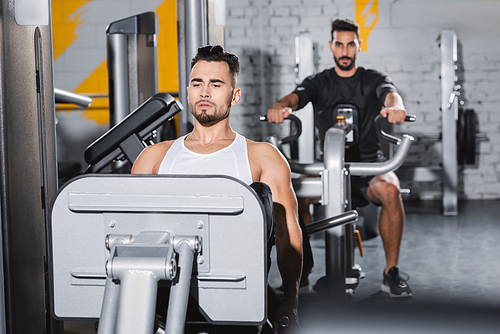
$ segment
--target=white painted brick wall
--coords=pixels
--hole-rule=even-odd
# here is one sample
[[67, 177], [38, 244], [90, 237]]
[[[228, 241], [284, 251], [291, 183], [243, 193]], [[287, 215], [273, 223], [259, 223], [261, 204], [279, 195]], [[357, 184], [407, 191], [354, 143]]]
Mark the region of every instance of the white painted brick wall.
[[[464, 107], [474, 109], [478, 117], [478, 130], [487, 135], [490, 141], [478, 143], [480, 155], [475, 166], [467, 166], [460, 171], [459, 195], [468, 199], [500, 199], [500, 47], [491, 41], [498, 40], [500, 24], [496, 16], [487, 14], [500, 12], [500, 3], [483, 0], [464, 0], [451, 5], [450, 1], [442, 0], [424, 2], [416, 0], [379, 0], [378, 24], [369, 36], [368, 52], [361, 53], [358, 58], [358, 64], [367, 68], [374, 68], [391, 75], [404, 100], [409, 113], [418, 115], [418, 123], [394, 126], [395, 132], [408, 132], [418, 134], [438, 134], [441, 130], [440, 97], [440, 51], [436, 39], [442, 29], [455, 29], [459, 40], [459, 62], [461, 66], [462, 96], [466, 103]], [[259, 114], [264, 114], [276, 100], [292, 91], [295, 86], [294, 63], [294, 38], [299, 32], [309, 30], [314, 36], [317, 72], [332, 67], [333, 59], [327, 43], [330, 38], [330, 22], [337, 18], [354, 18], [354, 0], [226, 0], [227, 12], [227, 30], [226, 48], [240, 56], [242, 69], [240, 79], [244, 97], [242, 103], [233, 109], [233, 127], [252, 139], [262, 140], [267, 135], [266, 126], [255, 121]], [[422, 140], [413, 145], [408, 162], [427, 166], [439, 164], [442, 147], [439, 141]], [[441, 182], [427, 183], [413, 183], [407, 184], [412, 190], [412, 196], [428, 199], [441, 198]], [[280, 131], [276, 126], [270, 127], [273, 132]]]

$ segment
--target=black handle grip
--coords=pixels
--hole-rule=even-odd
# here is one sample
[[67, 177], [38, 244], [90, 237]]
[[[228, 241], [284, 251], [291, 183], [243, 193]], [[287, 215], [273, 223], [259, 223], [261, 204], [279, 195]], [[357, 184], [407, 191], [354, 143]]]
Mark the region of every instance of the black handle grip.
[[[295, 132], [288, 136], [282, 139], [281, 140], [281, 144], [284, 144], [292, 142], [298, 139], [302, 132], [302, 127], [301, 120], [296, 116], [292, 114], [291, 114], [284, 120], [290, 120], [295, 126]], [[260, 116], [260, 121], [267, 121], [267, 116], [263, 115], [265, 116]]]

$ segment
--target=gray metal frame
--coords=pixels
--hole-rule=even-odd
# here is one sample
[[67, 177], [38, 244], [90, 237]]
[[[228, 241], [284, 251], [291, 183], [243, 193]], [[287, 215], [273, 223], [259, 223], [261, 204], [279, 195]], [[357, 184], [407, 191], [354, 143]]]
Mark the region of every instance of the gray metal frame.
[[[301, 120], [302, 126], [302, 132], [298, 140], [298, 163], [313, 163], [315, 160], [315, 137], [314, 114], [312, 103], [308, 103], [305, 107], [295, 112], [296, 116]], [[295, 60], [296, 84], [299, 84], [307, 77], [314, 74], [314, 59], [313, 50], [312, 33], [308, 32], [303, 32], [295, 37]]]
[[460, 96], [460, 85], [457, 85], [457, 36], [453, 30], [443, 30], [440, 35], [441, 65], [441, 136], [437, 136], [427, 135], [427, 137], [437, 140], [441, 137], [442, 150], [441, 148], [442, 166], [422, 167], [405, 167], [400, 169], [397, 173], [398, 177], [403, 180], [409, 180], [417, 182], [423, 182], [442, 181], [443, 185], [442, 202], [443, 215], [453, 216], [458, 214], [458, 170], [457, 147], [457, 131], [458, 109], [459, 102], [457, 97]]
[[157, 41], [156, 36], [159, 31], [157, 14], [152, 12], [147, 12], [110, 23], [106, 30], [107, 41], [108, 74], [110, 97], [110, 128], [118, 123], [141, 104], [158, 91], [157, 56]]
[[[317, 177], [306, 177], [296, 178], [292, 180], [295, 191], [298, 198], [321, 198], [321, 203], [324, 207], [325, 217], [336, 217], [350, 209], [349, 199], [350, 195], [349, 175], [378, 175], [393, 171], [400, 167], [406, 158], [413, 139], [410, 135], [403, 135], [399, 143], [399, 148], [394, 156], [385, 162], [377, 163], [344, 163], [345, 141], [345, 133], [343, 129], [333, 127], [328, 130], [325, 136], [324, 149], [324, 163], [319, 162], [312, 164], [303, 164], [292, 162], [291, 167], [292, 171], [300, 174], [321, 175], [321, 180]], [[354, 262], [354, 254], [349, 252], [346, 245], [349, 241], [351, 225], [337, 226], [327, 230], [325, 234], [327, 291], [329, 295], [341, 298], [345, 295], [347, 270], [351, 269]]]
[[3, 283], [0, 289], [5, 289], [0, 309], [5, 311], [5, 315], [0, 315], [0, 332], [13, 333], [36, 333], [49, 332], [55, 328], [46, 315], [45, 281], [46, 249], [45, 230], [49, 215], [48, 208], [57, 190], [57, 174], [52, 50], [50, 11], [50, 1], [23, 1], [1, 0], [0, 6], [0, 170], [2, 237], [2, 257]]
[[458, 99], [456, 98], [460, 93], [458, 92], [459, 86], [456, 85], [457, 79], [456, 73], [457, 51], [457, 38], [454, 30], [443, 30], [440, 37], [441, 59], [441, 99], [442, 121], [442, 141], [443, 189], [443, 215], [457, 215], [457, 204], [458, 167], [457, 154], [456, 123], [458, 119]]
[[213, 45], [218, 44], [224, 46], [225, 28], [217, 19], [216, 11], [223, 12], [218, 14], [225, 16], [225, 10], [224, 1], [218, 0], [187, 0], [183, 1], [177, 1], [178, 39], [178, 61], [179, 83], [179, 99], [182, 105], [187, 107], [180, 113], [180, 136], [189, 132], [189, 124], [194, 124], [194, 119], [189, 110], [188, 105], [186, 88], [188, 85], [191, 61], [196, 54], [199, 47], [210, 44]]
[[[53, 316], [63, 320], [105, 317], [102, 333], [110, 333], [114, 330], [121, 333], [142, 333], [143, 326], [151, 326], [151, 308], [155, 301], [152, 296], [156, 280], [176, 278], [173, 285], [171, 303], [168, 310], [167, 325], [175, 333], [182, 333], [187, 299], [186, 293], [191, 285], [191, 291], [198, 301], [200, 309], [210, 323], [260, 325], [267, 317], [267, 292], [266, 229], [262, 204], [253, 190], [237, 179], [221, 176], [196, 176], [88, 175], [74, 180], [60, 191], [54, 203], [49, 231], [50, 243], [50, 283]], [[136, 303], [148, 306], [141, 320], [112, 301], [121, 300], [137, 288], [136, 284], [126, 282], [136, 276], [145, 282], [145, 294], [150, 295]], [[179, 256], [176, 270], [171, 258], [175, 251]], [[130, 272], [145, 271], [147, 275], [127, 276]], [[119, 279], [122, 283], [119, 289], [113, 279]], [[193, 281], [188, 270], [194, 268]], [[141, 322], [141, 326], [135, 326], [130, 322]], [[163, 260], [158, 257], [158, 253], [164, 254]], [[197, 239], [200, 246], [194, 247]], [[130, 326], [134, 331], [127, 331]]]

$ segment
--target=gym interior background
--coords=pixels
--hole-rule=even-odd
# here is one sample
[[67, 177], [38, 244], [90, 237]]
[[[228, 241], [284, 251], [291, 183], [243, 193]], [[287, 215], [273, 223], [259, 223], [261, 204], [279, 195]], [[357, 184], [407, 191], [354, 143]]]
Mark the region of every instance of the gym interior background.
[[[295, 35], [309, 30], [313, 37], [316, 72], [333, 66], [333, 58], [327, 44], [330, 38], [330, 22], [336, 18], [351, 18], [361, 23], [364, 48], [358, 59], [359, 65], [389, 73], [403, 98], [408, 112], [417, 115], [418, 122], [395, 127], [395, 132], [407, 132], [416, 136], [431, 137], [441, 132], [440, 69], [441, 63], [438, 37], [443, 29], [454, 29], [458, 40], [458, 75], [464, 109], [474, 109], [477, 116], [477, 129], [488, 139], [477, 143], [477, 158], [475, 164], [462, 167], [459, 173], [458, 197], [464, 199], [500, 199], [500, 113], [496, 110], [500, 100], [500, 47], [497, 42], [500, 34], [499, 24], [496, 15], [500, 9], [500, 1], [456, 0], [429, 1], [411, 0], [377, 0], [367, 1], [345, 0], [226, 0], [225, 48], [239, 56], [241, 64], [239, 84], [243, 91], [242, 102], [232, 110], [232, 125], [234, 130], [252, 139], [263, 140], [270, 133], [281, 129], [269, 129], [258, 120], [258, 115], [264, 114], [273, 102], [293, 90], [295, 83]], [[173, 92], [178, 91], [175, 10], [176, 2], [171, 0], [69, 1], [52, 1], [52, 11], [55, 66], [54, 71], [55, 87], [95, 97], [92, 107], [84, 110], [59, 106], [57, 115], [58, 151], [59, 160], [78, 161], [85, 167], [82, 151], [108, 128], [107, 100], [106, 47], [105, 27], [111, 22], [146, 11], [155, 11], [159, 17], [160, 31], [158, 35], [159, 91]], [[424, 139], [413, 144], [408, 162], [422, 166], [438, 166], [441, 159], [441, 141]], [[439, 199], [442, 195], [441, 182], [403, 182], [403, 186], [411, 190], [410, 197], [421, 199]]]
[[[444, 29], [454, 29], [458, 39], [458, 76], [461, 92], [462, 108], [474, 109], [477, 116], [477, 128], [486, 140], [477, 141], [477, 155], [475, 163], [460, 167], [458, 196], [462, 200], [489, 200], [495, 204], [500, 198], [500, 116], [496, 107], [500, 101], [500, 47], [497, 43], [500, 33], [497, 15], [500, 11], [500, 1], [454, 0], [429, 1], [423, 0], [226, 0], [225, 48], [239, 56], [241, 64], [239, 84], [243, 91], [242, 102], [232, 110], [232, 125], [235, 131], [255, 140], [264, 140], [268, 134], [284, 130], [258, 122], [258, 116], [264, 114], [274, 101], [293, 90], [295, 83], [295, 35], [309, 30], [314, 39], [314, 65], [317, 72], [333, 66], [333, 59], [327, 44], [330, 38], [330, 22], [336, 18], [351, 18], [361, 23], [364, 48], [358, 59], [359, 65], [389, 73], [399, 90], [409, 113], [417, 115], [417, 122], [393, 127], [396, 133], [409, 133], [417, 137], [407, 163], [429, 166], [439, 165], [441, 158], [441, 93], [439, 36]], [[147, 11], [157, 12], [159, 19], [158, 50], [159, 91], [178, 92], [176, 5], [175, 0], [74, 0], [53, 0], [52, 7], [55, 87], [91, 96], [94, 100], [91, 108], [83, 109], [62, 105], [57, 106], [58, 161], [78, 161], [85, 169], [84, 149], [109, 128], [106, 59], [106, 26], [111, 22]], [[404, 239], [402, 260], [414, 278], [416, 291], [434, 293], [422, 276], [430, 274], [427, 270], [417, 270], [420, 259], [406, 247], [428, 240], [430, 249], [445, 259], [449, 259], [438, 245], [447, 234], [465, 226], [465, 221], [486, 220], [485, 216], [463, 215], [448, 225], [412, 214], [427, 212], [428, 207], [410, 207], [405, 235], [416, 233], [418, 223], [427, 228], [423, 239]], [[447, 246], [448, 251], [458, 250], [458, 256], [473, 262], [476, 258], [463, 250], [466, 236], [470, 237], [470, 249], [480, 248], [483, 269], [490, 270], [479, 280], [486, 286], [494, 288], [491, 278], [498, 274], [498, 256], [489, 254], [490, 249], [478, 245], [474, 239], [479, 235], [472, 224], [467, 235]], [[403, 185], [411, 190], [409, 197], [422, 200], [439, 200], [442, 195], [442, 182], [415, 182], [405, 181]], [[433, 266], [436, 281], [443, 282], [449, 277], [437, 271], [453, 270], [461, 265], [454, 263]], [[482, 239], [497, 245], [498, 228], [489, 234], [481, 224]], [[372, 254], [382, 254], [381, 244], [368, 244]], [[380, 264], [370, 270], [370, 258], [360, 264], [371, 271], [379, 270]], [[468, 285], [465, 279], [456, 278], [455, 285]], [[368, 290], [372, 287], [364, 282], [359, 288]], [[499, 295], [497, 285], [490, 298]], [[372, 274], [378, 286], [381, 277]], [[482, 205], [474, 209], [481, 213]], [[489, 291], [481, 290], [483, 296]]]

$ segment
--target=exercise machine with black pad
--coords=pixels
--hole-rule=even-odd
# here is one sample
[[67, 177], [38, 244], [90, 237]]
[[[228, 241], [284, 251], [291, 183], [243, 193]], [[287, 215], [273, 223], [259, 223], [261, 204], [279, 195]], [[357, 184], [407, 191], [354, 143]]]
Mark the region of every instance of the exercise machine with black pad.
[[148, 99], [134, 111], [127, 116], [88, 147], [85, 152], [85, 160], [89, 165], [85, 173], [97, 173], [116, 160], [126, 160], [132, 165], [138, 156], [147, 145], [152, 144], [152, 140], [156, 135], [156, 129], [173, 117], [182, 110], [181, 104], [168, 94], [164, 93], [157, 93]]
[[[362, 274], [361, 269], [354, 263], [354, 227], [353, 223], [358, 217], [357, 210], [351, 210], [350, 175], [361, 176], [378, 175], [393, 171], [400, 167], [406, 158], [413, 139], [410, 135], [404, 134], [401, 138], [385, 133], [380, 125], [385, 119], [381, 116], [377, 116], [375, 124], [380, 138], [399, 147], [395, 154], [385, 162], [366, 163], [362, 162], [344, 162], [346, 139], [353, 128], [352, 123], [345, 122], [343, 126], [335, 126], [327, 130], [324, 142], [323, 161], [310, 164], [299, 163], [291, 160], [289, 161], [292, 172], [305, 176], [292, 179], [293, 185], [298, 198], [320, 198], [320, 203], [324, 212], [324, 218], [307, 226], [305, 231], [309, 234], [325, 232], [326, 272], [325, 278], [320, 279], [318, 287], [327, 296], [332, 297], [332, 301], [345, 301], [353, 292]], [[406, 121], [415, 121], [415, 116], [407, 116]], [[284, 141], [274, 138], [270, 142], [281, 143]], [[292, 123], [301, 121], [292, 116]], [[262, 116], [260, 120], [266, 120]]]

